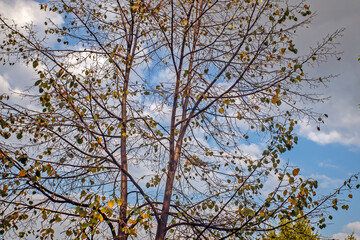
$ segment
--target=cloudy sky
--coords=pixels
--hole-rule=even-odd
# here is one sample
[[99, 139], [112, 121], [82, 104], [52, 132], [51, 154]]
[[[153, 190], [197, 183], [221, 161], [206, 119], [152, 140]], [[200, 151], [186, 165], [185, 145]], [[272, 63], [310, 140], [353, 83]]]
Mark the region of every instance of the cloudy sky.
[[[338, 29], [345, 28], [343, 35], [339, 40], [338, 50], [342, 52], [341, 61], [331, 60], [313, 70], [315, 74], [322, 74], [326, 75], [333, 74], [338, 76], [329, 83], [327, 88], [322, 89], [323, 94], [331, 98], [323, 104], [318, 104], [313, 108], [329, 115], [319, 133], [314, 126], [303, 123], [298, 131], [301, 137], [298, 145], [287, 157], [290, 161], [295, 163], [301, 167], [303, 175], [310, 176], [319, 180], [321, 189], [329, 191], [339, 184], [350, 175], [360, 171], [360, 70], [360, 64], [358, 60], [360, 53], [360, 0], [346, 0], [342, 1], [332, 0], [315, 0], [310, 2], [311, 8], [318, 13], [309, 28], [299, 33], [297, 42], [303, 46], [314, 44], [317, 40]], [[351, 202], [349, 211], [330, 212], [334, 215], [334, 221], [321, 233], [342, 240], [346, 234], [354, 231], [360, 240], [360, 195], [358, 191]]]
[[[358, 60], [360, 53], [360, 0], [314, 0], [309, 3], [312, 10], [318, 13], [309, 28], [300, 31], [296, 43], [303, 48], [307, 47], [338, 29], [344, 28], [343, 37], [338, 40], [340, 44], [338, 50], [343, 52], [340, 61], [330, 59], [329, 61], [311, 70], [314, 74], [323, 75], [333, 74], [338, 76], [329, 83], [327, 88], [320, 89], [324, 95], [331, 97], [327, 102], [313, 106], [315, 110], [328, 114], [329, 117], [321, 128], [321, 132], [316, 131], [316, 126], [307, 125], [305, 121], [298, 129], [298, 133], [301, 137], [298, 146], [284, 157], [293, 164], [300, 166], [302, 175], [319, 179], [321, 191], [326, 193], [338, 186], [349, 176], [360, 171], [360, 64]], [[355, 193], [348, 212], [342, 211], [332, 213], [334, 217], [333, 223], [319, 233], [325, 236], [343, 239], [348, 234], [354, 231], [360, 239], [360, 204], [360, 191]], [[0, 0], [0, 13], [10, 18], [16, 19], [17, 23], [22, 24], [31, 21], [35, 23], [43, 23], [45, 19], [44, 13], [40, 10], [35, 0]], [[19, 64], [16, 69], [7, 67], [0, 67], [0, 93], [23, 88], [27, 84], [26, 80], [31, 79], [32, 71]], [[61, 24], [63, 20], [55, 13], [52, 17], [53, 21]]]

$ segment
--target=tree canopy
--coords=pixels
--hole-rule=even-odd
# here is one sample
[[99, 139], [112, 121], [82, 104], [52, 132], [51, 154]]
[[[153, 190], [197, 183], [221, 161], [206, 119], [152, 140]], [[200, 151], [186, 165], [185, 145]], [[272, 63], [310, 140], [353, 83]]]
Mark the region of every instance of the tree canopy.
[[39, 6], [46, 12], [56, 12], [64, 18], [64, 24], [58, 25], [50, 19], [44, 22], [45, 34], [32, 25], [22, 27], [0, 16], [1, 33], [1, 61], [8, 64], [26, 64], [38, 74], [32, 87], [21, 95], [30, 105], [23, 105], [4, 94], [0, 98], [0, 133], [2, 137], [0, 144], [0, 177], [1, 235], [26, 237], [35, 235], [42, 239], [52, 239], [55, 235], [65, 239], [136, 239], [245, 239], [281, 227], [281, 222], [304, 216], [319, 216], [318, 226], [325, 227], [324, 209], [328, 207], [338, 208], [337, 194], [344, 188], [353, 188], [352, 177], [335, 192], [324, 197], [316, 196], [317, 180], [302, 177], [299, 168], [293, 167], [280, 159], [281, 154], [292, 149], [298, 140], [294, 129], [301, 119], [321, 124], [326, 115], [313, 112], [308, 105], [324, 99], [308, 90], [324, 85], [328, 77], [312, 76], [306, 72], [307, 66], [324, 61], [335, 55], [334, 42], [341, 32], [337, 31], [306, 52], [297, 50], [295, 39], [296, 30], [309, 24], [312, 17], [310, 6], [304, 1], [237, 0], [231, 1], [207, 0], [103, 0], [53, 0]]
[[282, 240], [316, 240], [320, 238], [319, 234], [312, 229], [315, 227], [311, 226], [311, 225], [309, 220], [302, 218], [294, 222], [289, 222], [288, 220], [284, 219], [280, 221], [280, 227], [277, 231], [273, 231], [269, 232], [268, 236], [267, 236], [262, 239], [267, 240], [273, 239]]
[[344, 239], [346, 240], [356, 240], [356, 237], [354, 235], [356, 234], [353, 232]]

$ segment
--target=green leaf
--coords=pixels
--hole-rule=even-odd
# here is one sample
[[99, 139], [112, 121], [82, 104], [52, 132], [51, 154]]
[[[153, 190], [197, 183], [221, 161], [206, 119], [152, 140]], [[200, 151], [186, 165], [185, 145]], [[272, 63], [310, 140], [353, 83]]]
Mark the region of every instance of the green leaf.
[[17, 139], [22, 139], [23, 137], [22, 133], [18, 133], [17, 135]]
[[38, 86], [42, 81], [43, 80], [39, 80], [35, 82], [35, 86]]
[[36, 68], [39, 64], [37, 60], [33, 61], [33, 68]]

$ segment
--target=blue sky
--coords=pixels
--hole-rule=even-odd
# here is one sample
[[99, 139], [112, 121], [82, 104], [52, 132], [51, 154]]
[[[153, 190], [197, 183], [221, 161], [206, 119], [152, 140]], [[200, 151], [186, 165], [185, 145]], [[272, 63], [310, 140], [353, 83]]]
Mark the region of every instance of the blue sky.
[[[300, 138], [298, 145], [290, 152], [284, 155], [283, 157], [292, 163], [300, 167], [302, 175], [318, 179], [319, 183], [319, 193], [325, 194], [342, 184], [344, 180], [352, 174], [359, 171], [360, 165], [360, 155], [359, 150], [351, 150], [348, 146], [344, 146], [340, 144], [334, 143], [326, 145], [321, 145], [305, 138]], [[360, 222], [360, 216], [359, 218], [360, 208], [359, 204], [360, 200], [360, 192], [356, 190], [353, 194], [353, 199], [349, 202], [350, 208], [348, 211], [341, 210], [337, 211], [331, 210], [328, 212], [334, 217], [333, 221], [329, 221], [328, 227], [321, 231], [322, 235], [330, 237], [338, 233], [350, 233], [351, 229], [346, 229], [347, 224], [356, 222]], [[358, 228], [354, 229], [354, 231], [359, 232]]]
[[[305, 121], [298, 127], [299, 143], [292, 151], [282, 157], [290, 161], [291, 165], [300, 166], [302, 175], [318, 179], [320, 184], [320, 192], [327, 193], [338, 187], [349, 175], [360, 172], [360, 66], [358, 59], [360, 51], [360, 0], [316, 0], [310, 2], [310, 6], [317, 14], [309, 28], [300, 31], [296, 40], [297, 47], [306, 48], [315, 44], [328, 34], [332, 33], [338, 29], [345, 28], [342, 38], [338, 39], [339, 44], [338, 49], [342, 53], [340, 61], [330, 60], [319, 66], [315, 66], [309, 71], [315, 75], [326, 75], [330, 74], [337, 75], [327, 86], [319, 90], [326, 96], [331, 97], [327, 102], [314, 105], [314, 110], [328, 114], [329, 117], [321, 128], [321, 132], [316, 131], [316, 126], [308, 125]], [[325, 236], [343, 239], [345, 235], [354, 231], [360, 237], [360, 191], [355, 192], [348, 211], [330, 212], [334, 217], [332, 224], [320, 232]], [[40, 12], [35, 0], [0, 0], [0, 13], [6, 8], [6, 13], [9, 18], [16, 18], [20, 24], [31, 20], [36, 24], [44, 22], [45, 16]], [[15, 90], [24, 86], [24, 79], [31, 75], [30, 70], [20, 66], [16, 70], [8, 68], [0, 68], [0, 92], [7, 92], [9, 88]], [[52, 19], [61, 23], [62, 19], [54, 15]]]

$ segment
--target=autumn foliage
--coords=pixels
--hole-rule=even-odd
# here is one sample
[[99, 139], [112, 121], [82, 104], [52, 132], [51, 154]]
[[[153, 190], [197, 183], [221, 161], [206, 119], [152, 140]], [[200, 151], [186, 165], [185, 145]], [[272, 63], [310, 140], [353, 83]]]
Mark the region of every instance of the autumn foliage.
[[[64, 24], [56, 25], [50, 18], [44, 23], [45, 35], [34, 26], [17, 27], [11, 20], [0, 17], [1, 35], [1, 60], [6, 63], [27, 64], [37, 75], [32, 87], [21, 95], [31, 105], [24, 105], [5, 95], [1, 96], [0, 122], [2, 139], [0, 145], [0, 177], [1, 235], [27, 237], [35, 235], [42, 239], [51, 239], [55, 236], [65, 239], [234, 239], [245, 239], [263, 235], [270, 229], [280, 228], [282, 222], [296, 219], [300, 216], [318, 216], [318, 226], [325, 227], [324, 208], [341, 206], [336, 193], [321, 197], [316, 195], [317, 181], [302, 177], [299, 169], [280, 160], [281, 154], [292, 149], [298, 140], [294, 130], [299, 121], [305, 119], [320, 124], [326, 116], [308, 110], [307, 105], [322, 99], [304, 89], [315, 88], [327, 81], [327, 77], [311, 76], [305, 72], [306, 66], [323, 61], [335, 55], [333, 42], [340, 32], [335, 32], [307, 52], [297, 50], [294, 33], [300, 28], [309, 24], [312, 16], [309, 5], [305, 1], [235, 0], [231, 1], [205, 0], [145, 0], [141, 1], [127, 0], [54, 0], [39, 6], [46, 12], [56, 12], [64, 18]], [[338, 189], [354, 187], [351, 179]]]

